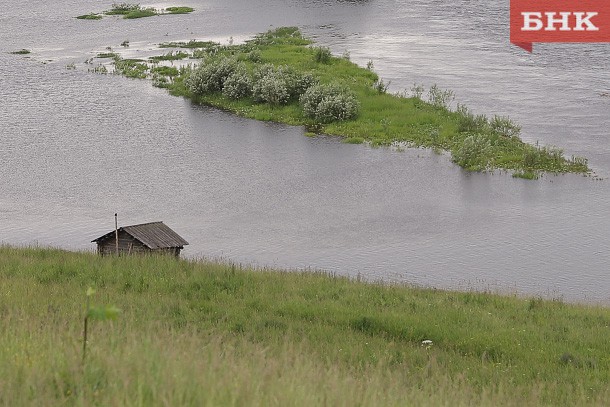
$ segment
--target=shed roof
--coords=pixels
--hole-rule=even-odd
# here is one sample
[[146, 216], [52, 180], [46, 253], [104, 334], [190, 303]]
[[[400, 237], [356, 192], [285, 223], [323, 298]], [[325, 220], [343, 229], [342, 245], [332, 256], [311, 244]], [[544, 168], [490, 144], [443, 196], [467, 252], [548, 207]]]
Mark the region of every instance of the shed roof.
[[[119, 227], [119, 232], [124, 231], [151, 249], [158, 249], [184, 246], [190, 244], [170, 228], [162, 222], [155, 222]], [[91, 241], [98, 243], [109, 238], [114, 237], [115, 231], [112, 231]]]

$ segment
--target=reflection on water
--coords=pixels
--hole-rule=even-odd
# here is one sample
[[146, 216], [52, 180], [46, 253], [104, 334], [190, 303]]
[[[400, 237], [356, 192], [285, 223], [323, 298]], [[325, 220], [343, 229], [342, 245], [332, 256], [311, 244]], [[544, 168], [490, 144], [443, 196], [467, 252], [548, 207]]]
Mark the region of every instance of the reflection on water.
[[[135, 55], [168, 40], [243, 38], [273, 26], [296, 25], [339, 54], [349, 50], [352, 60], [365, 65], [369, 58], [393, 90], [408, 89], [415, 83], [452, 88], [474, 111], [509, 115], [523, 124], [525, 140], [563, 146], [568, 153], [588, 156], [597, 173], [606, 177], [610, 168], [607, 136], [609, 99], [599, 95], [608, 89], [608, 45], [538, 45], [533, 56], [508, 45], [506, 6], [493, 1], [457, 2], [452, 8], [441, 2], [354, 1], [258, 1], [205, 2], [191, 15], [129, 21], [111, 18], [93, 22], [70, 18], [99, 9], [95, 1], [57, 3], [53, 16], [37, 5], [15, 5], [0, 16], [0, 72], [0, 140], [0, 240], [7, 243], [52, 245], [87, 250], [94, 248], [88, 241], [113, 228], [113, 213], [119, 212], [121, 225], [162, 219], [190, 242], [184, 255], [218, 257], [265, 266], [323, 269], [345, 275], [439, 287], [498, 290], [610, 304], [610, 284], [607, 278], [609, 189], [606, 181], [598, 182], [578, 176], [547, 176], [536, 182], [514, 179], [505, 174], [467, 174], [455, 167], [446, 156], [423, 150], [396, 151], [343, 144], [333, 137], [306, 138], [301, 128], [251, 121], [174, 98], [144, 82], [87, 73], [82, 61], [127, 39]], [[34, 50], [30, 58], [5, 53], [22, 47]], [[78, 70], [64, 69], [72, 61]]]

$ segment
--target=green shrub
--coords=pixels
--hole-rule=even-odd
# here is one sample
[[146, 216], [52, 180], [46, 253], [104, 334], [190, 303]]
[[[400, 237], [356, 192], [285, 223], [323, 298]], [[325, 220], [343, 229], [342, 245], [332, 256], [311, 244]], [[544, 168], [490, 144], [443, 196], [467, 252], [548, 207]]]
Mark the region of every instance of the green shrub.
[[239, 65], [234, 72], [229, 75], [224, 82], [222, 92], [225, 97], [232, 99], [242, 99], [251, 96], [253, 86], [251, 77], [244, 65]]
[[374, 82], [373, 87], [376, 91], [382, 94], [386, 94], [389, 87], [391, 82], [389, 82], [385, 83], [382, 79], [378, 79], [378, 80]]
[[468, 170], [476, 171], [488, 168], [491, 164], [492, 148], [490, 140], [485, 135], [479, 134], [475, 134], [467, 137], [456, 149], [452, 151], [452, 161]]
[[314, 60], [319, 63], [323, 63], [326, 64], [330, 62], [332, 54], [331, 53], [330, 49], [326, 47], [318, 46], [320, 47], [315, 47], [314, 52]]
[[490, 122], [490, 126], [491, 130], [494, 134], [500, 135], [506, 137], [518, 137], [522, 128], [518, 125], [508, 117], [498, 116], [496, 114]]
[[287, 84], [282, 76], [274, 73], [272, 74], [266, 75], [256, 80], [253, 87], [253, 94], [254, 98], [257, 102], [278, 105], [289, 103], [290, 95]]
[[349, 90], [343, 87], [332, 84], [330, 85], [316, 85], [311, 87], [301, 96], [300, 101], [305, 116], [313, 119], [321, 123], [326, 123], [352, 119], [357, 116], [359, 108], [359, 104], [354, 94]]
[[136, 11], [141, 9], [140, 5], [138, 4], [124, 3], [113, 3], [112, 5], [112, 9], [108, 12], [105, 14], [127, 14], [130, 12]]
[[254, 49], [247, 54], [247, 59], [252, 62], [256, 63], [260, 63], [262, 60], [262, 55], [259, 49]]
[[213, 60], [207, 63], [203, 63], [190, 74], [185, 83], [190, 92], [194, 94], [201, 95], [209, 93], [218, 92], [222, 91], [224, 82], [232, 73], [236, 71], [238, 65], [236, 59], [224, 57], [219, 59]]
[[293, 100], [297, 100], [308, 88], [317, 83], [317, 80], [310, 74], [301, 74], [286, 66], [276, 67], [270, 64], [265, 64], [257, 68], [254, 75], [253, 96], [256, 101], [273, 104], [286, 104]]
[[455, 98], [454, 92], [450, 90], [442, 90], [435, 84], [429, 89], [428, 96], [428, 102], [432, 105], [437, 108], [445, 109], [449, 109], [450, 105]]
[[484, 133], [489, 131], [489, 122], [486, 116], [481, 114], [479, 115], [475, 115], [470, 112], [467, 107], [463, 105], [458, 103], [456, 111], [458, 115], [458, 132], [477, 133]]

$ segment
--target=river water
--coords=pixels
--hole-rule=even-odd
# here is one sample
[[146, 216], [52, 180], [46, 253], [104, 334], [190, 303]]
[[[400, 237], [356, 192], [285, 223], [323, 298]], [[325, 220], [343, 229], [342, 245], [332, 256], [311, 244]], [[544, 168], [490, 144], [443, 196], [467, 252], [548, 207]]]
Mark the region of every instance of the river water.
[[[112, 1], [0, 2], [0, 21], [0, 242], [18, 245], [40, 244], [80, 250], [94, 250], [91, 240], [113, 229], [115, 211], [122, 225], [162, 220], [189, 241], [184, 256], [215, 258], [263, 266], [321, 270], [370, 280], [465, 290], [486, 290], [610, 305], [609, 251], [610, 223], [610, 183], [593, 177], [546, 175], [538, 181], [515, 179], [506, 173], [468, 174], [451, 163], [449, 157], [418, 149], [398, 151], [343, 144], [334, 137], [306, 138], [302, 128], [242, 119], [171, 96], [147, 82], [88, 72], [84, 61], [111, 46], [133, 57], [151, 52], [159, 42], [200, 39], [236, 42], [273, 27], [295, 25], [337, 54], [350, 53], [350, 58], [363, 66], [370, 60], [393, 92], [411, 88], [414, 83], [452, 89], [460, 101], [478, 113], [509, 115], [523, 126], [523, 137], [527, 142], [561, 146], [568, 155], [586, 156], [599, 179], [610, 176], [610, 146], [607, 139], [610, 125], [610, 46], [606, 44], [536, 45], [532, 55], [508, 43], [508, 1], [288, 1], [270, 0], [188, 1], [175, 4], [195, 7], [196, 13], [125, 21], [116, 17], [95, 21], [77, 20], [72, 17], [110, 8]], [[8, 54], [23, 47], [33, 52], [25, 56]], [[119, 44], [127, 39], [131, 46], [123, 50]], [[159, 7], [168, 3], [142, 3]]]

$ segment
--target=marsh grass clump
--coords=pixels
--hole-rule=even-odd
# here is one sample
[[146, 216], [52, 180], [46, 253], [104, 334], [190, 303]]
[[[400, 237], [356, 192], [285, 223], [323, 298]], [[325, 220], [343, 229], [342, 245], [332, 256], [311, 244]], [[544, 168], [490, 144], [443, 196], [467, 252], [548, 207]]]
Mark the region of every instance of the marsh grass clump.
[[187, 42], [171, 42], [163, 43], [159, 44], [159, 48], [182, 48], [195, 49], [199, 48], [204, 49], [212, 48], [220, 46], [220, 44], [216, 42], [210, 41], [205, 41], [191, 40]]
[[99, 64], [93, 68], [90, 68], [89, 67], [88, 72], [90, 72], [98, 74], [107, 74], [108, 72], [108, 70], [106, 66], [102, 64]]
[[169, 61], [181, 60], [189, 57], [189, 54], [187, 52], [179, 51], [173, 52], [171, 51], [163, 55], [150, 57], [148, 60], [152, 62]]
[[90, 13], [88, 14], [82, 15], [75, 17], [76, 19], [93, 20], [99, 20], [103, 18], [103, 16], [98, 13]]
[[458, 120], [458, 131], [462, 133], [485, 133], [490, 131], [491, 129], [488, 118], [482, 114], [478, 115], [474, 115], [465, 105], [458, 103], [457, 105], [456, 112]]
[[493, 150], [489, 138], [482, 134], [474, 134], [466, 137], [463, 142], [458, 145], [452, 152], [452, 160], [457, 164], [470, 171], [479, 171], [488, 169], [493, 164], [491, 159]]
[[170, 14], [185, 14], [193, 12], [194, 10], [193, 8], [189, 7], [179, 6], [181, 7], [166, 7], [165, 11]]
[[96, 58], [104, 59], [113, 58], [117, 58], [120, 56], [116, 53], [112, 52], [108, 52], [104, 53], [98, 53], [96, 56]]
[[391, 82], [385, 82], [380, 78], [373, 84], [373, 88], [378, 92], [382, 94], [386, 94], [389, 87]]
[[448, 110], [455, 97], [454, 91], [441, 89], [435, 84], [429, 88], [428, 95], [428, 101], [434, 108], [444, 109]]
[[124, 14], [123, 17], [125, 19], [134, 19], [150, 17], [156, 16], [159, 14], [156, 9], [152, 8], [141, 8], [141, 9]]
[[358, 115], [359, 104], [355, 95], [346, 87], [333, 84], [317, 85], [311, 87], [301, 96], [300, 101], [305, 116], [315, 120], [320, 123], [329, 123], [335, 121], [340, 121], [349, 120], [354, 118]]
[[305, 46], [311, 44], [312, 41], [303, 37], [297, 27], [282, 27], [256, 35], [252, 40], [246, 42], [255, 46], [275, 46], [279, 45], [298, 46]]
[[169, 77], [175, 77], [179, 75], [180, 73], [179, 69], [175, 67], [163, 66], [158, 66], [151, 68], [150, 71], [152, 74], [156, 74]]
[[148, 17], [154, 16], [158, 14], [154, 8], [142, 8], [139, 4], [125, 3], [113, 3], [112, 8], [109, 10], [104, 12], [104, 14], [109, 15], [122, 15], [126, 19], [132, 19]]
[[508, 117], [500, 116], [495, 115], [489, 123], [489, 125], [491, 132], [500, 135], [504, 137], [518, 137], [521, 131], [521, 127]]
[[111, 10], [107, 11], [106, 14], [113, 15], [124, 15], [134, 11], [137, 11], [141, 9], [141, 7], [139, 4], [127, 3], [113, 3], [112, 6]]
[[314, 58], [315, 62], [320, 63], [326, 64], [330, 63], [332, 55], [330, 49], [326, 47], [319, 46], [314, 48]]
[[10, 52], [10, 54], [21, 55], [26, 55], [31, 53], [31, 51], [27, 49], [23, 49], [19, 50]]
[[137, 59], [123, 59], [119, 57], [115, 57], [113, 62], [115, 69], [114, 73], [130, 78], [139, 79], [145, 79], [148, 75], [149, 68], [148, 64]]

